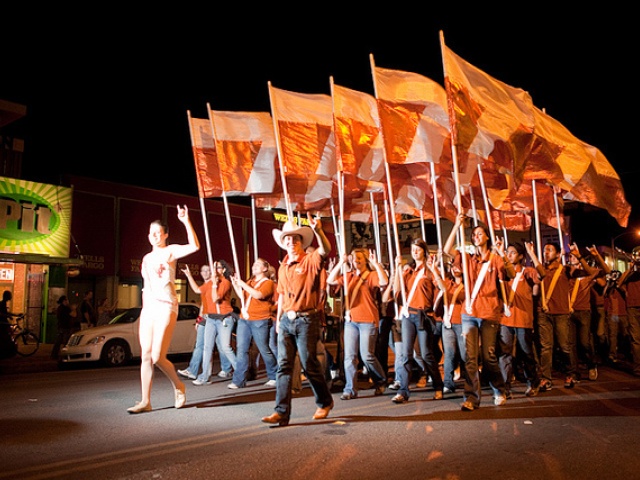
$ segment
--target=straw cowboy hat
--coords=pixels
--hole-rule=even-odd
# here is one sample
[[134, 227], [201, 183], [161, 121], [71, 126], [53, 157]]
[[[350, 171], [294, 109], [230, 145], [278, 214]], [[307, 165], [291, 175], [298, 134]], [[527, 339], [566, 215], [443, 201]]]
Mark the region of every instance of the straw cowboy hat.
[[286, 249], [283, 244], [284, 237], [290, 235], [299, 235], [302, 239], [302, 246], [304, 250], [310, 245], [314, 237], [314, 233], [312, 228], [308, 226], [299, 226], [288, 220], [283, 226], [282, 230], [274, 229], [272, 232], [274, 239], [280, 248]]

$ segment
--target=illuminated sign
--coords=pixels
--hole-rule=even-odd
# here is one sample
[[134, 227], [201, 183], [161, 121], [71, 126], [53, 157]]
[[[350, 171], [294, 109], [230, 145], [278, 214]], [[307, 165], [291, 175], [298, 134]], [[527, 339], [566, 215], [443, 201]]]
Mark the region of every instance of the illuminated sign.
[[69, 253], [72, 198], [72, 188], [63, 187], [14, 179], [0, 176], [0, 252], [41, 254], [59, 257], [68, 257]]
[[[283, 223], [289, 220], [287, 214], [283, 213], [273, 213], [273, 216], [275, 220], [279, 222], [283, 222]], [[309, 225], [309, 220], [305, 217], [299, 217], [294, 218], [294, 223], [298, 224], [299, 225]]]

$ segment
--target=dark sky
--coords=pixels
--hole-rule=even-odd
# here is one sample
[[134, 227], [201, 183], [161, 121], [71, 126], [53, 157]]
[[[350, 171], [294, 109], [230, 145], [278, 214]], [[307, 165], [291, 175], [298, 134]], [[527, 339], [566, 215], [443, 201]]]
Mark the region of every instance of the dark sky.
[[[335, 84], [373, 94], [369, 56], [373, 53], [377, 66], [416, 72], [444, 83], [438, 31], [443, 30], [446, 43], [457, 55], [499, 80], [529, 92], [535, 105], [562, 123], [578, 138], [600, 149], [621, 176], [627, 197], [633, 208], [629, 228], [640, 227], [637, 159], [637, 122], [631, 121], [637, 110], [635, 71], [637, 40], [631, 13], [600, 3], [597, 8], [559, 12], [557, 2], [528, 4], [514, 10], [483, 6], [467, 11], [462, 6], [434, 7], [427, 1], [416, 11], [410, 2], [390, 2], [378, 7], [362, 4], [355, 13], [345, 13], [347, 7], [325, 2], [284, 10], [269, 6], [254, 7], [247, 4], [203, 11], [178, 6], [133, 13], [130, 8], [90, 12], [52, 8], [3, 14], [3, 59], [0, 69], [0, 98], [27, 105], [27, 117], [13, 126], [26, 139], [23, 178], [57, 184], [61, 174], [68, 173], [198, 196], [187, 119], [187, 109], [196, 117], [207, 118], [206, 102], [215, 110], [269, 111], [268, 80], [276, 87], [302, 93], [329, 93], [329, 77], [333, 75]], [[625, 231], [605, 215], [604, 226], [609, 238]]]

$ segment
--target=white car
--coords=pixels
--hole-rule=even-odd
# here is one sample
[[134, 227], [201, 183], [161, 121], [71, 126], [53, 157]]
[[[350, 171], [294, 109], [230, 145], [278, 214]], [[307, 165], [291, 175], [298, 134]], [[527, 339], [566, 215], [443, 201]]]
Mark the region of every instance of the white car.
[[[82, 330], [73, 334], [65, 346], [61, 348], [58, 360], [61, 365], [82, 362], [99, 362], [105, 366], [113, 367], [126, 365], [133, 359], [140, 358], [139, 325], [140, 307], [128, 309], [113, 318], [109, 324]], [[199, 307], [191, 303], [180, 303], [179, 308], [178, 319], [173, 335], [168, 354], [187, 354], [192, 352], [196, 342], [196, 331], [195, 326], [199, 312]]]

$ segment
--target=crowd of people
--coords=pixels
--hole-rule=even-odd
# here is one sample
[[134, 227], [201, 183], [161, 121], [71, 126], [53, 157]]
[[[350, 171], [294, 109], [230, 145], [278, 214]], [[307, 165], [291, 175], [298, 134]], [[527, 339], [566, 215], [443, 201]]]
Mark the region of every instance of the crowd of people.
[[[334, 407], [324, 334], [327, 298], [340, 297], [343, 386], [341, 401], [358, 399], [358, 374], [367, 376], [375, 396], [383, 395], [388, 387], [396, 392], [390, 399], [398, 405], [409, 401], [412, 391], [428, 386], [432, 400], [440, 400], [462, 388], [462, 411], [472, 411], [480, 407], [485, 389], [491, 392], [491, 404], [501, 407], [518, 392], [532, 398], [561, 384], [572, 389], [582, 380], [597, 381], [599, 364], [626, 361], [633, 375], [640, 376], [640, 248], [634, 250], [630, 265], [623, 274], [610, 268], [595, 247], [580, 248], [573, 242], [565, 253], [557, 242], [543, 244], [540, 259], [532, 242], [508, 243], [483, 225], [469, 225], [469, 219], [460, 215], [441, 251], [430, 251], [424, 239], [413, 239], [409, 261], [397, 255], [391, 269], [379, 261], [374, 252], [360, 247], [329, 260], [331, 248], [319, 220], [308, 216], [308, 226], [288, 222], [274, 232], [274, 240], [286, 253], [277, 270], [261, 257], [254, 261], [249, 279], [244, 280], [222, 259], [200, 268], [204, 284], [197, 285], [187, 267], [184, 271], [193, 290], [201, 295], [201, 311], [196, 344], [188, 368], [176, 372], [199, 386], [210, 384], [216, 349], [221, 368], [217, 375], [229, 381], [228, 389], [245, 389], [263, 363], [267, 376], [266, 386], [276, 388], [274, 412], [261, 420], [278, 427], [289, 424], [293, 397], [300, 388], [301, 377], [307, 379], [317, 406], [313, 419], [325, 419]], [[130, 412], [150, 411], [148, 367], [143, 367], [143, 398]], [[172, 377], [169, 363], [162, 368], [175, 386], [177, 408], [185, 402], [184, 384]], [[454, 243], [470, 230], [471, 251], [463, 251]], [[391, 350], [396, 355], [393, 367], [388, 363]], [[232, 307], [232, 294], [239, 300], [239, 308]], [[149, 344], [149, 362], [157, 363]], [[173, 317], [167, 309], [169, 327]]]

